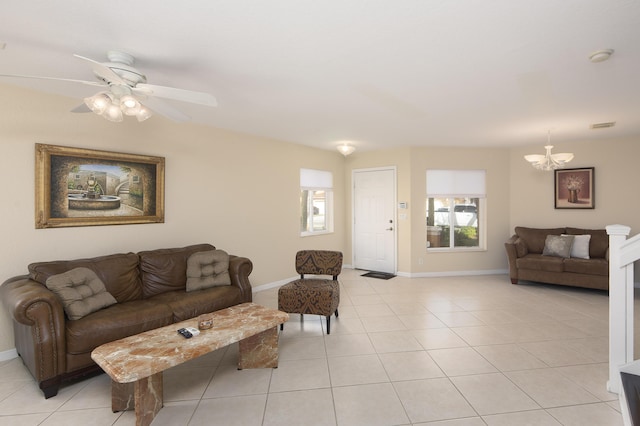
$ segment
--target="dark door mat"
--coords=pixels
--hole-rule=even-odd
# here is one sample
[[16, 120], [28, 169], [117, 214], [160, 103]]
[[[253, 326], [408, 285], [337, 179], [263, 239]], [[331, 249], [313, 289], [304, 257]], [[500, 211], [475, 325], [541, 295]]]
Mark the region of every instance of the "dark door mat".
[[396, 276], [393, 274], [381, 272], [370, 271], [360, 276], [380, 279], [387, 280]]

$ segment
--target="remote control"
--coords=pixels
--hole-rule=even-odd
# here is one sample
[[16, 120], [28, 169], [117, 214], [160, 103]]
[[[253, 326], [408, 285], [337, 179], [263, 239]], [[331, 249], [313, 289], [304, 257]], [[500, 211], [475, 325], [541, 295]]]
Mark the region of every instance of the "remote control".
[[200, 332], [197, 328], [193, 327], [186, 327], [186, 329], [192, 336], [196, 336], [200, 334]]
[[193, 335], [192, 333], [185, 328], [181, 328], [177, 330], [177, 332], [187, 339], [191, 338]]

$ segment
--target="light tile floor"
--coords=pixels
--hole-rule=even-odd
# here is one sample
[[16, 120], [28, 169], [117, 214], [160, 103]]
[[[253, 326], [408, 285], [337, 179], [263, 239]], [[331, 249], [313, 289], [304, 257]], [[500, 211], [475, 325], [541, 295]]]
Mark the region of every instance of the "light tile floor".
[[[372, 279], [359, 276], [364, 272], [346, 269], [342, 272], [340, 317], [331, 321], [331, 334], [327, 336], [324, 318], [292, 315], [281, 334], [279, 369], [236, 370], [237, 344], [164, 372], [165, 405], [152, 425], [340, 425], [440, 425], [445, 426], [558, 425], [618, 426], [623, 424], [617, 396], [606, 391], [608, 375], [608, 295], [603, 292], [536, 284], [511, 285], [507, 276]], [[63, 387], [57, 396], [46, 401], [19, 359], [0, 363], [0, 425], [134, 425], [133, 412], [112, 413], [110, 407], [110, 380], [105, 374]], [[277, 288], [255, 293], [254, 302], [277, 308]]]

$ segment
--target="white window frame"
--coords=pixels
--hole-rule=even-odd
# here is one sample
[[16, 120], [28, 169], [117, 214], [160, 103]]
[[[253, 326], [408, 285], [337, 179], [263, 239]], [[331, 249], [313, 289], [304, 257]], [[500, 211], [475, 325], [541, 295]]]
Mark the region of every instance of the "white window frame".
[[427, 182], [426, 207], [429, 198], [440, 198], [449, 199], [449, 223], [455, 223], [455, 198], [477, 198], [479, 203], [477, 209], [479, 237], [477, 246], [472, 247], [458, 246], [452, 246], [455, 242], [455, 226], [449, 226], [449, 247], [427, 247], [427, 251], [444, 251], [448, 252], [457, 251], [486, 251], [487, 222], [486, 207], [487, 202], [486, 195], [486, 170], [442, 170], [430, 169], [426, 171]]
[[[300, 197], [304, 191], [310, 191], [312, 194], [308, 199], [307, 204], [308, 208], [307, 211], [306, 230], [301, 230], [300, 235], [304, 237], [309, 236], [326, 234], [334, 232], [333, 220], [334, 216], [333, 193], [333, 176], [331, 172], [322, 170], [308, 169], [300, 168]], [[324, 191], [325, 197], [324, 221], [325, 229], [315, 231], [313, 225], [315, 217], [313, 208], [313, 193], [319, 191]], [[301, 224], [303, 219], [303, 213], [301, 210], [299, 217]]]

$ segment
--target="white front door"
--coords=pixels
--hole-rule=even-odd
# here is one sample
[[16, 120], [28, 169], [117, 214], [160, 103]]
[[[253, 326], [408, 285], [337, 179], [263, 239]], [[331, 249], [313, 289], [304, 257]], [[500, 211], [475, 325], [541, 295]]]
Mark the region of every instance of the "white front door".
[[395, 189], [396, 183], [395, 168], [387, 169], [355, 170], [353, 174], [354, 188], [354, 204], [353, 208], [354, 222], [354, 267], [360, 269], [391, 273], [395, 273], [396, 247], [396, 225], [395, 210], [396, 194]]

